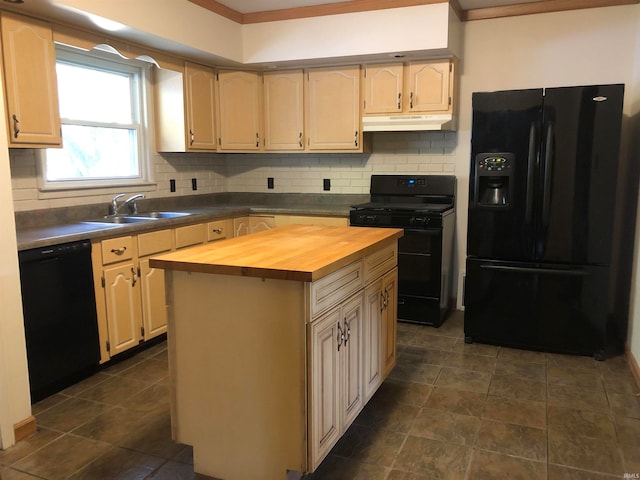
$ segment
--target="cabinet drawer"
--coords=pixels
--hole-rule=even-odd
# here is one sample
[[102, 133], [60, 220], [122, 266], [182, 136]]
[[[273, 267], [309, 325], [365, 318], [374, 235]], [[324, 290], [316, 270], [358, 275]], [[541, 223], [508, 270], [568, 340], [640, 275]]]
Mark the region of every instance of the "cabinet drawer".
[[175, 244], [177, 249], [204, 243], [205, 237], [204, 224], [199, 224], [195, 225], [191, 225], [175, 228]]
[[335, 305], [356, 291], [364, 285], [363, 276], [363, 262], [359, 260], [340, 269], [311, 284], [311, 316], [314, 317], [326, 309]]
[[133, 259], [133, 236], [127, 236], [125, 237], [120, 237], [101, 241], [102, 257], [102, 263], [105, 265], [121, 261]]
[[369, 255], [364, 258], [364, 275], [365, 283], [372, 281], [393, 268], [397, 265], [397, 242], [393, 242], [392, 244], [384, 248]]
[[172, 250], [172, 231], [168, 229], [167, 230], [163, 230], [140, 234], [137, 236], [138, 244], [138, 256], [141, 257]]
[[228, 238], [232, 238], [233, 229], [232, 226], [232, 222], [229, 218], [224, 220], [220, 220], [209, 222], [207, 224], [207, 241], [210, 242], [214, 241]]

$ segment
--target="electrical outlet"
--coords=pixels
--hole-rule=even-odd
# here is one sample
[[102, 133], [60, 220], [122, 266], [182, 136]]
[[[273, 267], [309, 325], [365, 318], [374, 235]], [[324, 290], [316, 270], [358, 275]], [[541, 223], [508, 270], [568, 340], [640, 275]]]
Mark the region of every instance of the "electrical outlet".
[[330, 179], [323, 179], [323, 190], [325, 191], [329, 191], [331, 188], [331, 183]]
[[170, 192], [176, 192], [176, 183], [175, 179], [170, 179]]
[[268, 177], [267, 180], [267, 188], [270, 189], [274, 189], [274, 178], [272, 177]]
[[196, 178], [192, 178], [191, 182], [192, 184], [192, 190], [196, 191], [198, 187], [197, 186], [197, 180]]

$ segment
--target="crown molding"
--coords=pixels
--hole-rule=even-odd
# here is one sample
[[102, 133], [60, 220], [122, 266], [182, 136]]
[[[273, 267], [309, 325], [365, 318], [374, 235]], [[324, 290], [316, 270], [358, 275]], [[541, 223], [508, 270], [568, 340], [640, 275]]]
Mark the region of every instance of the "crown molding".
[[640, 0], [543, 0], [502, 6], [463, 10], [460, 5], [458, 0], [354, 0], [328, 4], [285, 9], [255, 12], [243, 14], [224, 5], [215, 0], [188, 0], [192, 3], [240, 24], [250, 24], [351, 13], [443, 3], [448, 3], [461, 21], [468, 21], [555, 12], [582, 9], [638, 4]]

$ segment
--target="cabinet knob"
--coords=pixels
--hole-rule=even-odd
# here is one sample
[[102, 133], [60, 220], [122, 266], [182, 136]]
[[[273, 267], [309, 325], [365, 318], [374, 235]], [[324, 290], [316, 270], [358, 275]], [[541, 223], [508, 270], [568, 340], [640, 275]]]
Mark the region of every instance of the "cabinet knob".
[[128, 247], [124, 246], [123, 247], [116, 249], [111, 249], [111, 253], [113, 253], [117, 255], [120, 255], [124, 254], [127, 248]]
[[398, 98], [397, 109], [400, 110], [401, 110], [401, 92], [398, 93]]
[[358, 131], [355, 131], [355, 135], [354, 142], [355, 146], [358, 147]]
[[222, 234], [223, 230], [222, 228], [215, 228], [211, 230], [213, 231], [212, 232], [216, 234]]
[[192, 146], [194, 142], [194, 134], [192, 130], [190, 128], [189, 132], [190, 136], [190, 146]]
[[413, 109], [413, 104], [414, 94], [412, 91], [410, 94], [410, 109]]

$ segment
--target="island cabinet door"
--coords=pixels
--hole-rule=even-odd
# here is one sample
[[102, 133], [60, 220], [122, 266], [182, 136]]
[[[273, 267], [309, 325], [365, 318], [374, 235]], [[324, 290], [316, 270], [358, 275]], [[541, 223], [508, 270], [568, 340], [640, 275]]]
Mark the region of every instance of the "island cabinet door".
[[358, 294], [343, 304], [341, 311], [344, 339], [343, 344], [339, 348], [340, 371], [342, 378], [340, 397], [343, 430], [347, 429], [364, 406], [363, 391], [362, 358], [363, 294]]
[[372, 396], [383, 381], [382, 338], [382, 318], [384, 302], [382, 284], [382, 278], [379, 279], [366, 287], [364, 295], [363, 342], [364, 391], [365, 400], [367, 400]]
[[382, 338], [383, 372], [385, 378], [396, 365], [397, 351], [397, 316], [398, 274], [397, 267], [390, 272], [384, 276], [382, 284], [383, 288], [382, 293], [384, 299], [383, 303], [382, 320]]
[[310, 452], [312, 469], [315, 469], [362, 409], [364, 405], [363, 392], [362, 359], [362, 342], [364, 298], [362, 291], [346, 300], [310, 324], [309, 330], [311, 363], [310, 422]]
[[338, 346], [343, 340], [342, 321], [340, 308], [335, 308], [321, 318], [311, 323], [308, 328], [310, 355], [310, 393], [309, 397], [310, 407], [310, 433], [309, 444], [310, 462], [312, 469], [316, 468], [339, 438], [341, 433], [341, 426], [339, 422], [339, 381]]

